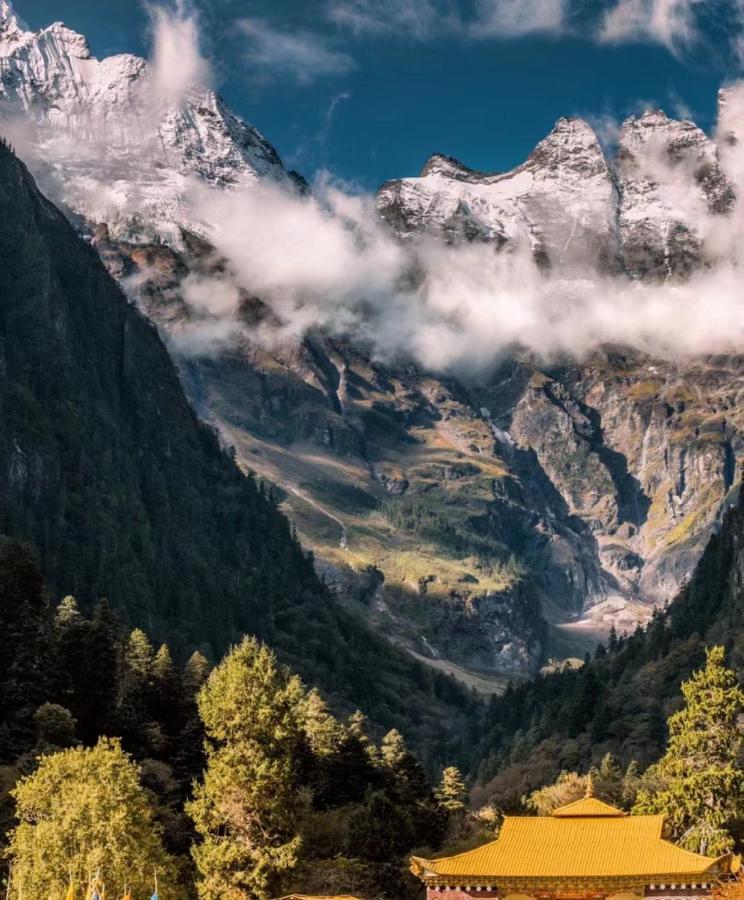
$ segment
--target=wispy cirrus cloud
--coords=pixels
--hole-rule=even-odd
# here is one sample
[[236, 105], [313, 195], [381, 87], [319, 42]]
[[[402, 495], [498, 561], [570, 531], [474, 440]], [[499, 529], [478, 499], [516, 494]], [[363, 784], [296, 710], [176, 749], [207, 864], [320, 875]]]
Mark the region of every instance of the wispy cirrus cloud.
[[246, 61], [260, 80], [271, 80], [282, 77], [289, 77], [301, 84], [308, 84], [321, 77], [348, 74], [355, 66], [355, 61], [350, 55], [337, 49], [329, 39], [318, 33], [307, 31], [284, 31], [261, 19], [243, 18], [237, 22], [238, 30], [247, 38]]
[[477, 0], [475, 7], [475, 17], [468, 25], [468, 32], [471, 37], [506, 39], [517, 38], [532, 34], [562, 34], [567, 28], [568, 0]]
[[663, 46], [681, 60], [691, 52], [703, 51], [730, 64], [744, 64], [744, 0], [614, 0], [602, 17], [593, 35], [598, 42], [608, 44], [655, 43]]
[[[402, 38], [426, 41], [455, 36], [464, 40], [511, 40], [531, 35], [570, 36], [601, 44], [657, 43], [680, 58], [693, 48], [714, 43], [717, 54], [744, 61], [744, 0], [600, 0], [599, 5], [589, 6], [574, 0], [421, 0], [326, 0], [326, 15], [331, 22], [357, 36], [395, 35]], [[706, 31], [705, 19], [717, 21], [718, 34], [713, 40]]]
[[599, 41], [606, 43], [620, 43], [644, 41], [655, 42], [661, 44], [677, 55], [697, 40], [699, 33], [696, 18], [696, 11], [705, 0], [620, 0], [606, 11], [597, 34]]
[[565, 27], [568, 0], [475, 0], [472, 10], [466, 10], [465, 4], [456, 0], [329, 0], [327, 7], [328, 18], [337, 25], [350, 31], [357, 36], [364, 35], [394, 34], [422, 41], [453, 35], [468, 39], [494, 38], [509, 39], [535, 33], [561, 33]]
[[419, 40], [428, 40], [443, 34], [461, 30], [461, 20], [456, 3], [439, 0], [329, 0], [326, 9], [327, 16], [330, 21], [356, 35], [376, 35], [392, 33]]

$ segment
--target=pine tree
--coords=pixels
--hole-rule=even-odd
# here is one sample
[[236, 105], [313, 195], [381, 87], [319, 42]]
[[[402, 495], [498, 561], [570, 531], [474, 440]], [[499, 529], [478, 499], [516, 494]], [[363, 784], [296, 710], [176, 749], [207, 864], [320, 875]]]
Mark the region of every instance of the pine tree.
[[400, 770], [409, 754], [403, 737], [398, 730], [393, 729], [384, 736], [381, 746], [381, 757], [383, 762], [391, 771], [396, 772]]
[[153, 723], [151, 711], [155, 682], [155, 651], [147, 635], [140, 629], [134, 629], [127, 639], [123, 652], [117, 709], [117, 717], [121, 735], [125, 740], [127, 747], [141, 755], [149, 755], [162, 749], [164, 740], [161, 730]]
[[84, 742], [93, 743], [100, 734], [111, 734], [114, 717], [114, 711], [119, 695], [121, 646], [123, 633], [121, 621], [107, 600], [103, 599], [96, 604], [90, 621], [86, 623], [82, 639], [82, 651], [80, 655], [75, 654], [71, 646], [68, 661], [73, 677], [75, 704], [70, 706], [78, 723], [78, 734]]
[[468, 790], [460, 771], [457, 767], [448, 767], [443, 770], [441, 781], [435, 792], [435, 796], [439, 806], [451, 815], [461, 814], [466, 810], [468, 799]]
[[67, 750], [43, 757], [36, 772], [22, 780], [12, 792], [16, 802], [18, 824], [11, 836], [10, 853], [12, 860], [13, 896], [33, 897], [63, 900], [71, 883], [83, 894], [92, 876], [99, 872], [110, 896], [123, 896], [127, 887], [135, 894], [150, 896], [154, 870], [168, 887], [168, 896], [183, 897], [174, 883], [172, 861], [164, 850], [146, 794], [139, 781], [139, 770], [115, 740], [102, 739], [95, 748]]
[[347, 726], [350, 733], [366, 744], [368, 743], [368, 737], [366, 732], [367, 724], [365, 715], [360, 710], [356, 710], [348, 719]]
[[155, 656], [152, 667], [152, 692], [150, 700], [150, 713], [153, 718], [163, 729], [169, 742], [183, 726], [184, 704], [182, 678], [174, 664], [168, 645], [163, 644]]
[[211, 674], [199, 696], [199, 708], [207, 735], [207, 765], [203, 781], [196, 786], [194, 798], [186, 807], [202, 840], [192, 851], [199, 874], [198, 891], [202, 900], [236, 900], [249, 897], [261, 900], [273, 896], [282, 875], [296, 866], [301, 842], [297, 832], [299, 817], [305, 806], [298, 781], [298, 754], [305, 740], [302, 730], [302, 708], [305, 698], [300, 681], [277, 663], [273, 653], [253, 638], [246, 638]]
[[187, 698], [195, 698], [199, 691], [207, 680], [210, 670], [210, 664], [204, 655], [200, 651], [195, 651], [188, 660], [184, 669], [183, 676], [183, 689]]
[[318, 756], [327, 756], [337, 751], [343, 742], [346, 733], [343, 727], [330, 713], [326, 703], [317, 689], [313, 688], [308, 693], [303, 706], [303, 726], [311, 751]]
[[606, 753], [602, 759], [599, 767], [593, 767], [590, 771], [592, 778], [592, 785], [595, 796], [605, 801], [616, 805], [622, 803], [624, 792], [625, 783], [623, 771], [611, 753]]
[[198, 712], [197, 695], [207, 680], [210, 669], [209, 661], [197, 650], [187, 661], [181, 680], [182, 719], [183, 723], [177, 744], [174, 768], [178, 777], [183, 783], [188, 785], [201, 774], [205, 764], [204, 743], [204, 727]]
[[744, 811], [744, 772], [738, 764], [743, 739], [738, 724], [744, 710], [744, 693], [739, 686], [734, 672], [724, 666], [724, 647], [715, 647], [707, 651], [707, 662], [704, 669], [696, 672], [682, 687], [686, 706], [669, 719], [669, 740], [665, 756], [647, 772], [644, 780], [656, 783], [655, 789], [640, 790], [633, 812], [638, 813], [666, 813], [671, 837], [688, 849], [715, 856], [731, 849], [734, 841], [725, 826]]

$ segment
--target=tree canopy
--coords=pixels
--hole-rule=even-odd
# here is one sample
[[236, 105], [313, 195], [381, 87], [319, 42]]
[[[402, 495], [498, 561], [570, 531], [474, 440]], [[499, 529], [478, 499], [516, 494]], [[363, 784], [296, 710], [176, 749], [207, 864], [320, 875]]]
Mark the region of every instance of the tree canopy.
[[645, 779], [654, 785], [641, 790], [633, 810], [637, 813], [666, 813], [670, 836], [688, 849], [714, 856], [732, 849], [734, 841], [726, 826], [744, 811], [744, 771], [739, 763], [743, 740], [740, 723], [744, 710], [744, 693], [738, 683], [735, 673], [724, 665], [724, 648], [720, 646], [708, 650], [705, 668], [696, 672], [681, 688], [686, 705], [669, 719], [669, 740], [665, 754], [647, 773]]
[[173, 862], [166, 852], [147, 796], [140, 782], [138, 767], [114, 739], [101, 739], [95, 747], [69, 749], [42, 758], [37, 771], [21, 780], [12, 793], [16, 803], [18, 824], [11, 836], [12, 884], [14, 895], [62, 900], [71, 885], [83, 892], [95, 879], [105, 886], [110, 896], [123, 896], [128, 889], [144, 895], [153, 888], [155, 872], [168, 887], [168, 896], [177, 897]]

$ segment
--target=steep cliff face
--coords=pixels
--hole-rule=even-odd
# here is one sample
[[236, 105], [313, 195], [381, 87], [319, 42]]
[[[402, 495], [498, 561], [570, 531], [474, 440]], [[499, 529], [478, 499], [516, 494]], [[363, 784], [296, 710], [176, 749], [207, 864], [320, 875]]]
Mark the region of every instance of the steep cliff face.
[[[688, 577], [710, 534], [735, 494], [744, 450], [741, 430], [742, 358], [689, 359], [673, 363], [621, 348], [611, 348], [577, 364], [555, 363], [537, 368], [528, 360], [481, 391], [478, 404], [523, 452], [531, 453], [565, 505], [567, 513], [585, 526], [578, 585], [584, 617], [567, 630], [605, 628], [626, 609], [629, 618], [670, 600]], [[434, 156], [419, 178], [388, 182], [378, 194], [378, 209], [404, 240], [421, 231], [453, 240], [488, 240], [501, 252], [528, 244], [537, 262], [556, 271], [596, 278], [618, 272], [645, 282], [681, 282], [731, 249], [721, 237], [739, 211], [732, 179], [740, 126], [730, 93], [720, 95], [719, 147], [691, 122], [671, 120], [659, 110], [626, 120], [620, 132], [616, 161], [609, 164], [587, 123], [562, 120], [525, 163], [510, 173], [494, 175], [467, 170], [454, 160]], [[453, 230], [450, 223], [464, 210], [479, 223], [477, 228]], [[570, 589], [559, 592], [563, 611], [571, 609]]]
[[216, 656], [248, 631], [263, 637], [311, 683], [317, 683], [343, 708], [363, 707], [379, 725], [402, 727], [433, 761], [459, 753], [468, 700], [449, 679], [430, 672], [368, 630], [357, 618], [341, 608], [316, 576], [312, 564], [290, 532], [289, 523], [254, 481], [243, 476], [210, 429], [199, 423], [184, 394], [172, 361], [155, 328], [129, 303], [92, 249], [79, 239], [63, 215], [39, 193], [28, 172], [5, 145], [0, 145], [0, 486], [0, 533], [31, 541], [38, 549], [43, 569], [57, 597], [73, 592], [84, 605], [106, 596], [130, 623], [143, 625], [183, 654], [198, 646]]
[[615, 642], [580, 669], [549, 674], [535, 682], [518, 687], [492, 703], [482, 750], [492, 758], [482, 766], [478, 800], [493, 800], [502, 808], [518, 807], [524, 794], [555, 779], [563, 768], [585, 770], [609, 752], [623, 765], [635, 760], [641, 768], [655, 761], [665, 751], [667, 718], [680, 704], [680, 684], [705, 663], [705, 648], [723, 644], [727, 652], [727, 660], [741, 679], [744, 639], [741, 624], [744, 607], [744, 491], [737, 506], [728, 511], [718, 533], [711, 538], [686, 587], [662, 614], [657, 614], [647, 629]]

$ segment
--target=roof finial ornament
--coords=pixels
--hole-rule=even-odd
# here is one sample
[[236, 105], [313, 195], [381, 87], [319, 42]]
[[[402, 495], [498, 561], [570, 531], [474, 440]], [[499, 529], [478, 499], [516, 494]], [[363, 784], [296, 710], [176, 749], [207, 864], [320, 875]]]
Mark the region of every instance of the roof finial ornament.
[[586, 799], [590, 799], [595, 797], [594, 788], [594, 784], [593, 775], [591, 771], [588, 772], [587, 779], [586, 793], [585, 795]]

